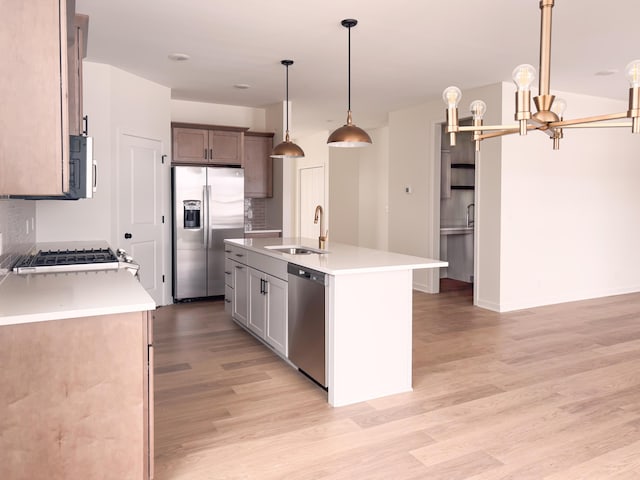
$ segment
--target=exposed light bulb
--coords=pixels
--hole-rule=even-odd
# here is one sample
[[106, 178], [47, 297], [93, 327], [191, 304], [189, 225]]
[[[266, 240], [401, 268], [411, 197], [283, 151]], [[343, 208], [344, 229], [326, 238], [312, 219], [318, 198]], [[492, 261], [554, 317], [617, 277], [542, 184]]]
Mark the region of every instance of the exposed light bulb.
[[567, 103], [564, 99], [560, 98], [556, 98], [553, 103], [551, 110], [554, 113], [560, 118], [562, 118], [566, 109], [567, 105]]
[[457, 108], [462, 96], [462, 92], [458, 87], [454, 86], [449, 86], [443, 91], [443, 95], [442, 97], [444, 101], [448, 108]]
[[512, 75], [513, 80], [519, 91], [526, 91], [530, 90], [531, 85], [535, 79], [536, 72], [534, 67], [529, 64], [520, 64], [513, 70]]
[[473, 120], [482, 120], [487, 108], [485, 102], [481, 100], [474, 100], [470, 105], [470, 110], [473, 116]]
[[630, 87], [640, 87], [640, 59], [636, 59], [629, 63], [625, 68], [625, 74], [630, 83]]

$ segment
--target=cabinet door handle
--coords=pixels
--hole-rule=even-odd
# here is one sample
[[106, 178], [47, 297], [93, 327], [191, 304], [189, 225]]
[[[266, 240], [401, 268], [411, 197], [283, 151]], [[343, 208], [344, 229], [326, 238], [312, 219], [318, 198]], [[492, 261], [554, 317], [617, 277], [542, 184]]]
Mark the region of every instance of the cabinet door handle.
[[242, 266], [235, 266], [236, 269], [244, 269], [244, 267]]
[[230, 275], [231, 273], [231, 271], [225, 271], [225, 273], [224, 271], [225, 275]]
[[87, 136], [88, 134], [88, 115], [86, 115], [82, 117], [83, 123], [83, 130], [82, 135]]
[[124, 234], [124, 238], [126, 239], [130, 239], [132, 238], [132, 234], [127, 232], [127, 233]]
[[267, 280], [263, 280], [264, 284], [263, 292], [262, 292], [265, 296], [268, 292], [267, 288], [268, 282]]
[[213, 160], [214, 156], [213, 158], [213, 149], [209, 149], [210, 154], [209, 158], [211, 159], [209, 160]]
[[208, 151], [205, 147], [204, 152], [204, 159], [207, 160], [208, 158]]
[[236, 253], [235, 255], [238, 257], [242, 257], [245, 255], [243, 254]]
[[225, 250], [225, 253], [231, 253], [231, 250]]
[[224, 299], [226, 303], [231, 303], [231, 300], [230, 300], [225, 297], [225, 299]]

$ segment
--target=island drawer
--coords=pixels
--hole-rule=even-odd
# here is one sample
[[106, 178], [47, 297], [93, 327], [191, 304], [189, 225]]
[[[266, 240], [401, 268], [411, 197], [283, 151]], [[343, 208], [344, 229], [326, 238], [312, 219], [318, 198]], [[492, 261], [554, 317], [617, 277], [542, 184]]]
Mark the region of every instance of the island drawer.
[[256, 269], [286, 281], [288, 280], [287, 271], [287, 261], [274, 258], [266, 255], [251, 251], [249, 254], [250, 266]]
[[246, 265], [248, 264], [248, 250], [234, 245], [225, 244], [225, 254], [227, 259], [231, 259]]

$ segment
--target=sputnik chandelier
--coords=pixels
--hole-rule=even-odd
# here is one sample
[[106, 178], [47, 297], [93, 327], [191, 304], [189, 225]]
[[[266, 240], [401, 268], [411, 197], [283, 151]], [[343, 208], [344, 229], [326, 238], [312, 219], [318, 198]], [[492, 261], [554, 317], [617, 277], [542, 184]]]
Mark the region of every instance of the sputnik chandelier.
[[[527, 64], [520, 65], [514, 69], [512, 77], [517, 87], [516, 98], [515, 119], [518, 125], [483, 125], [483, 117], [486, 110], [486, 104], [480, 100], [473, 101], [470, 106], [473, 122], [472, 126], [460, 126], [458, 119], [458, 105], [462, 95], [459, 87], [451, 86], [444, 90], [443, 99], [446, 105], [446, 132], [450, 134], [450, 142], [453, 147], [456, 143], [456, 132], [472, 131], [477, 152], [481, 140], [516, 133], [526, 135], [529, 130], [538, 130], [547, 134], [553, 141], [553, 150], [559, 149], [560, 140], [563, 136], [563, 128], [631, 127], [632, 133], [640, 133], [640, 60], [634, 60], [626, 66], [625, 73], [630, 83], [629, 96], [629, 109], [625, 112], [600, 115], [570, 120], [564, 120], [563, 116], [566, 105], [565, 101], [550, 94], [551, 19], [554, 0], [540, 0], [541, 17], [539, 94], [533, 98], [537, 111], [532, 114], [530, 106], [531, 94], [530, 88], [535, 78], [535, 68]], [[612, 122], [630, 117], [631, 122]]]

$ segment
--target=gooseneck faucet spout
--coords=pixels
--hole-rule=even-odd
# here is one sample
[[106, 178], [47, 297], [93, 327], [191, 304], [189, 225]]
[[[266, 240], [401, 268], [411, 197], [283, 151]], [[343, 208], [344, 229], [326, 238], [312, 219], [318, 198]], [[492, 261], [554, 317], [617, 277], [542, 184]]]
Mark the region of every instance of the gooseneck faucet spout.
[[314, 224], [318, 224], [318, 220], [320, 222], [319, 231], [319, 238], [318, 236], [319, 244], [319, 248], [324, 249], [327, 238], [327, 234], [324, 229], [324, 220], [323, 209], [321, 205], [317, 205], [315, 209], [314, 220]]

